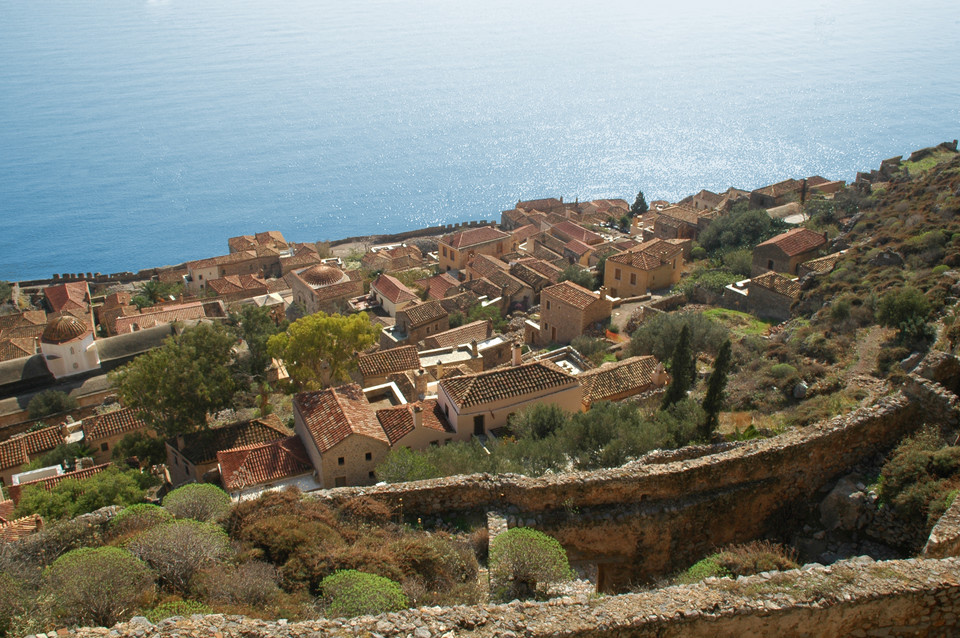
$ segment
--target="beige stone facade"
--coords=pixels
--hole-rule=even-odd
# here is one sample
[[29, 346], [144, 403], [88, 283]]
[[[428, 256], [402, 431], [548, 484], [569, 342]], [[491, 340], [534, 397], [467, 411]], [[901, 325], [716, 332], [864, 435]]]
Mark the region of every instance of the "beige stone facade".
[[459, 271], [464, 269], [473, 256], [481, 254], [497, 257], [517, 249], [514, 245], [515, 241], [511, 235], [491, 227], [482, 227], [461, 231], [441, 238], [438, 244], [438, 257], [441, 272], [454, 271]]
[[612, 302], [607, 298], [605, 288], [598, 292], [592, 292], [569, 281], [565, 281], [544, 289], [541, 293], [540, 318], [540, 332], [537, 341], [538, 345], [545, 345], [553, 343], [566, 344], [582, 334], [593, 324], [603, 323], [608, 320], [612, 312]]

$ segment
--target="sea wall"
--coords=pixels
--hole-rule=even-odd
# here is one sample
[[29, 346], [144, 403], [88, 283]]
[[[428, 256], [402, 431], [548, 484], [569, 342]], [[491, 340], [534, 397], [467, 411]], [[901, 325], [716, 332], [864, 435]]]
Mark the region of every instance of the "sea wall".
[[41, 638], [152, 638], [162, 636], [215, 636], [219, 638], [302, 638], [320, 636], [413, 636], [417, 638], [548, 636], [615, 638], [667, 637], [704, 638], [757, 635], [839, 637], [855, 637], [896, 635], [957, 636], [960, 611], [959, 559], [874, 562], [857, 558], [829, 566], [762, 574], [745, 578], [712, 578], [698, 584], [609, 597], [566, 597], [543, 602], [514, 602], [509, 604], [414, 609], [372, 617], [297, 622], [265, 621], [236, 616], [212, 615], [169, 619], [154, 625], [139, 617], [111, 628], [88, 628], [51, 632]]

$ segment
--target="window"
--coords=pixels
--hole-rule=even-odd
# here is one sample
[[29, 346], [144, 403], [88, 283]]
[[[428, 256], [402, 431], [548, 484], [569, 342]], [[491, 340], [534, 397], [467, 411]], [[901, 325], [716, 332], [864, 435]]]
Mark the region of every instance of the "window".
[[340, 477], [335, 477], [334, 482], [334, 486], [337, 487], [343, 487], [347, 485], [347, 483], [346, 476], [338, 476]]
[[374, 471], [369, 471], [368, 473], [368, 477], [371, 479], [375, 479], [375, 475]]
[[338, 457], [338, 464], [339, 466], [343, 466], [345, 463], [345, 458], [343, 457]]
[[434, 441], [430, 441], [429, 445], [433, 447], [438, 447], [439, 445], [439, 440], [432, 440]]
[[198, 279], [201, 280], [203, 279], [203, 275], [201, 273], [199, 276], [198, 274]]
[[615, 268], [614, 275], [614, 279], [619, 280], [621, 279], [621, 269], [619, 268]]
[[371, 452], [367, 452], [365, 455], [365, 460], [367, 461], [371, 461], [372, 459], [372, 454]]
[[70, 354], [73, 355], [75, 354], [75, 349], [72, 345], [70, 348]]
[[547, 300], [546, 305], [546, 309], [549, 310], [551, 309], [551, 304], [550, 300]]
[[774, 268], [774, 264], [773, 260], [768, 260], [767, 264], [767, 268], [770, 270], [773, 270]]
[[637, 282], [636, 273], [631, 273], [630, 276], [630, 284], [635, 286]]
[[447, 248], [444, 246], [442, 249], [442, 254], [445, 258], [447, 255]]
[[105, 452], [109, 450], [109, 444], [106, 442], [105, 442], [101, 444], [101, 451]]

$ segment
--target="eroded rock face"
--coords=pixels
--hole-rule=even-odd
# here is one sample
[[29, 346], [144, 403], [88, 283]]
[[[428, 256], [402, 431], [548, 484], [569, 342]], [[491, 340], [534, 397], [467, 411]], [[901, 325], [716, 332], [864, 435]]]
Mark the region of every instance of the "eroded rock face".
[[860, 477], [856, 475], [849, 475], [840, 479], [835, 486], [819, 506], [821, 522], [828, 530], [840, 529], [846, 531], [855, 531], [868, 525], [875, 510], [874, 499], [866, 493]]
[[902, 255], [892, 250], [884, 250], [872, 258], [869, 262], [869, 264], [876, 267], [883, 266], [897, 266], [902, 265], [904, 261]]

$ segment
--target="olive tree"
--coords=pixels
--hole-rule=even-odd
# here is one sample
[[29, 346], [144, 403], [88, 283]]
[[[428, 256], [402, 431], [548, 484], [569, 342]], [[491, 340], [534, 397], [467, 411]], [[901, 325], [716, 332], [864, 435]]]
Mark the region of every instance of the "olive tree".
[[182, 519], [187, 518], [205, 522], [218, 521], [224, 517], [229, 511], [231, 503], [230, 495], [215, 485], [203, 483], [192, 483], [176, 489], [165, 496], [162, 502], [162, 506], [175, 517]]

